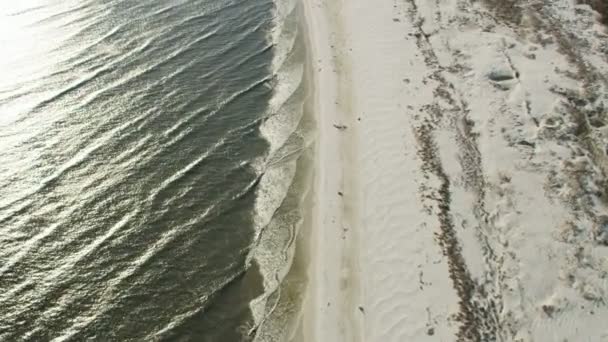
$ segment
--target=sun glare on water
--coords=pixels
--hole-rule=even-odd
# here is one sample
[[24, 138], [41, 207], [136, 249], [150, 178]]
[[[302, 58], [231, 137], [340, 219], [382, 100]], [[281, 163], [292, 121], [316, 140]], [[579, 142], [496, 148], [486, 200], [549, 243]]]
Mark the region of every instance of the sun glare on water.
[[52, 72], [62, 53], [59, 48], [70, 27], [62, 27], [55, 21], [47, 20], [56, 13], [61, 13], [65, 3], [57, 1], [49, 1], [34, 0], [30, 1], [0, 2], [0, 48], [2, 52], [0, 56], [0, 127], [9, 124], [15, 120], [23, 108], [28, 107], [26, 102], [15, 100], [28, 93], [27, 89], [35, 89], [40, 79]]

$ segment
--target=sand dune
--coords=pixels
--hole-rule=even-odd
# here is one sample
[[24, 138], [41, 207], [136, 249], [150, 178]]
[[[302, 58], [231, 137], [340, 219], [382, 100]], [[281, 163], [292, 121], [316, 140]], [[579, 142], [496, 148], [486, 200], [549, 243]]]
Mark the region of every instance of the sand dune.
[[607, 158], [608, 125], [608, 39], [599, 4], [569, 1], [467, 0], [343, 1], [303, 0], [303, 10], [308, 32], [311, 71], [314, 79], [314, 106], [319, 128], [311, 254], [310, 279], [298, 341], [607, 341], [608, 259]]

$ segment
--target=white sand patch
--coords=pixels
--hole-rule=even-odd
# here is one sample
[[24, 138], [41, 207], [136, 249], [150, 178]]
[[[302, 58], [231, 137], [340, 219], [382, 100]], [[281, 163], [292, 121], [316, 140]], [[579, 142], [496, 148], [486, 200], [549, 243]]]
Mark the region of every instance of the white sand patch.
[[315, 213], [318, 220], [313, 233], [311, 280], [301, 330], [301, 341], [607, 341], [608, 295], [608, 209], [606, 145], [608, 141], [608, 63], [606, 37], [593, 12], [584, 6], [575, 7], [570, 0], [546, 1], [537, 8], [525, 1], [511, 0], [512, 8], [497, 0], [471, 1], [336, 1], [304, 0], [315, 82], [315, 104], [319, 127]]

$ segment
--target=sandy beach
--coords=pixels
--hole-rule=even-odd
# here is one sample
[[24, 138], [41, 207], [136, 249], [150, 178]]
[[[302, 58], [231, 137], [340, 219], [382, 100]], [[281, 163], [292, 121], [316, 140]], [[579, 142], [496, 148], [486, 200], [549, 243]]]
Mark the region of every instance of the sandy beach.
[[608, 74], [607, 36], [599, 2], [462, 0], [350, 1], [303, 0], [301, 5], [307, 33], [313, 107], [318, 127], [310, 251], [309, 280], [296, 341], [310, 342], [395, 341], [608, 341], [608, 257], [607, 130]]

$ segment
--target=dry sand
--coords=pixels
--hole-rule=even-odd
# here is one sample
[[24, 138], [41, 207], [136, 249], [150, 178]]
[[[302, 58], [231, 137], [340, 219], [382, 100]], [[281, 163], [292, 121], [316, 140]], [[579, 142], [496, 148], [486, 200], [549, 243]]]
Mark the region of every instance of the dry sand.
[[608, 341], [608, 201], [606, 148], [608, 141], [608, 37], [600, 15], [587, 5], [568, 0], [447, 0], [351, 1], [302, 0], [308, 34], [310, 65], [314, 80], [314, 104], [319, 130], [314, 194], [310, 279], [297, 340], [306, 342], [499, 341]]

